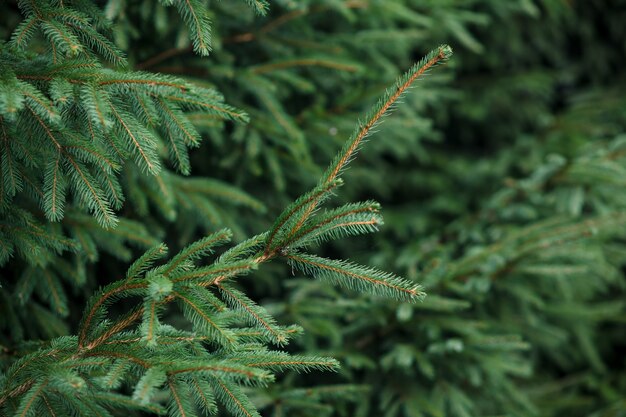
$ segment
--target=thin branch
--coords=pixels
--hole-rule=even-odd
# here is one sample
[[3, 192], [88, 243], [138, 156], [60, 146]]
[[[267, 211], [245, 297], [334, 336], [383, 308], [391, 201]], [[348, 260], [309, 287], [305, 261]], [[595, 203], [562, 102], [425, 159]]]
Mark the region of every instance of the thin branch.
[[294, 67], [307, 67], [316, 66], [335, 69], [338, 70], [350, 72], [355, 72], [359, 69], [354, 66], [326, 60], [310, 58], [306, 59], [298, 59], [260, 65], [252, 68], [251, 71], [256, 74], [261, 74], [277, 70]]
[[[361, 143], [371, 130], [388, 111], [391, 107], [416, 80], [431, 68], [448, 57], [450, 50], [442, 46], [439, 49], [437, 54], [433, 56], [411, 75], [402, 85], [398, 86], [396, 90], [382, 105], [379, 109], [361, 128], [341, 157], [336, 163], [324, 180], [324, 184], [330, 184], [338, 177], [341, 171], [349, 162], [357, 152]], [[302, 215], [290, 233], [293, 234], [298, 231], [310, 216], [317, 206], [320, 200], [313, 200]]]
[[140, 70], [144, 70], [153, 67], [158, 64], [168, 59], [176, 56], [194, 52], [193, 51], [193, 47], [191, 45], [183, 48], [172, 48], [164, 51], [136, 65], [135, 68]]
[[[319, 6], [301, 10], [295, 10], [284, 14], [269, 22], [258, 30], [257, 32], [249, 32], [243, 33], [224, 39], [222, 43], [244, 43], [253, 41], [257, 39], [259, 35], [263, 35], [273, 31], [287, 23], [300, 17], [310, 14], [323, 12], [329, 10], [330, 6]], [[343, 6], [350, 9], [367, 8], [370, 4], [366, 1], [354, 0], [344, 2]]]
[[[109, 299], [121, 292], [131, 289], [147, 288], [147, 283], [125, 283], [125, 284], [110, 291], [102, 295], [95, 303], [87, 314], [85, 321], [80, 329], [78, 345], [79, 349], [83, 348], [85, 343], [88, 331], [92, 321], [100, 307]], [[90, 349], [96, 346], [89, 346]]]

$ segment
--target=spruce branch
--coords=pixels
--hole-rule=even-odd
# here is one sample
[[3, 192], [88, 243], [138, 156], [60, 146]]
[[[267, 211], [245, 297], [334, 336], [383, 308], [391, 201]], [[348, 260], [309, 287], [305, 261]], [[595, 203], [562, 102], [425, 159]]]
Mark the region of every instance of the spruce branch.
[[179, 392], [179, 388], [172, 378], [168, 378], [167, 383], [171, 397], [172, 401], [168, 407], [169, 415], [175, 415], [181, 417], [186, 417], [187, 415], [186, 411], [189, 407], [183, 399]]
[[153, 366], [146, 371], [137, 384], [133, 393], [132, 398], [137, 401], [143, 404], [148, 404], [154, 395], [156, 390], [166, 381], [167, 375], [165, 371], [161, 367]]
[[[264, 348], [270, 344], [281, 345], [300, 330], [279, 325], [269, 312], [230, 283], [278, 256], [307, 274], [365, 292], [409, 301], [423, 296], [418, 285], [394, 275], [346, 261], [326, 259], [294, 250], [309, 244], [373, 231], [382, 223], [377, 202], [353, 203], [317, 214], [318, 207], [342, 184], [340, 175], [372, 128], [418, 77], [450, 54], [449, 49], [441, 46], [399, 80], [396, 89], [388, 92], [340, 152], [316, 187], [293, 202], [277, 218], [270, 230], [232, 247], [207, 266], [199, 266], [200, 261], [229, 240], [231, 233], [223, 229], [186, 247], [168, 261], [162, 261], [168, 249], [164, 244], [154, 245], [130, 266], [125, 277], [98, 290], [88, 301], [76, 336], [59, 338], [13, 368], [0, 393], [0, 404], [19, 398], [27, 413], [54, 408], [59, 395], [75, 413], [105, 413], [108, 406], [147, 410], [157, 392], [164, 390], [168, 396], [163, 403], [171, 415], [193, 415], [196, 405], [205, 410], [215, 410], [214, 396], [232, 415], [250, 417], [260, 415], [241, 387], [264, 385], [273, 380], [273, 371], [337, 370], [336, 360], [294, 355]], [[43, 191], [50, 211], [62, 217], [64, 184], [60, 179], [65, 173], [79, 200], [94, 212], [101, 225], [113, 222], [114, 198], [104, 191], [117, 185], [95, 177], [95, 172], [111, 175], [121, 167], [125, 150], [136, 157], [141, 168], [155, 173], [159, 165], [157, 120], [164, 121], [175, 163], [187, 166], [182, 151], [197, 143], [197, 133], [185, 118], [184, 110], [201, 110], [226, 118], [240, 119], [245, 116], [223, 104], [220, 95], [169, 77], [102, 70], [103, 77], [95, 79], [88, 77], [93, 68], [77, 66], [58, 84], [50, 74], [50, 67], [19, 74], [15, 82], [23, 84], [23, 110], [30, 112], [49, 147], [48, 178]], [[153, 189], [167, 192], [168, 184], [177, 185], [171, 195], [207, 195], [262, 209], [262, 204], [226, 184], [204, 179], [178, 180], [165, 174], [156, 177]], [[107, 143], [98, 130], [114, 132], [113, 142], [123, 150], [117, 154], [80, 139], [80, 128], [60, 132], [66, 111], [73, 89], [86, 103], [79, 113], [85, 125], [82, 132], [99, 144]], [[133, 397], [100, 396], [98, 401], [85, 401], [91, 394], [73, 395], [84, 387], [85, 380], [114, 391], [124, 380], [134, 383]], [[191, 330], [181, 330], [167, 323], [167, 308], [179, 308]], [[140, 296], [142, 300], [115, 317], [108, 311], [113, 303]], [[33, 85], [54, 83], [52, 104]], [[62, 292], [52, 294], [52, 305], [61, 311], [66, 307]], [[90, 216], [76, 214], [68, 223], [96, 224]], [[44, 275], [50, 289], [58, 285], [56, 274]], [[49, 376], [54, 377], [56, 392], [45, 387]], [[28, 294], [30, 282], [26, 276], [20, 294]], [[78, 228], [81, 241], [89, 242], [88, 233]], [[57, 363], [64, 370], [57, 375], [51, 363]], [[111, 233], [134, 234], [126, 230], [114, 229]], [[30, 372], [39, 368], [47, 370], [41, 373]], [[187, 18], [193, 25], [195, 19], [191, 14]], [[103, 368], [94, 378], [93, 371]]]
[[130, 140], [132, 150], [137, 153], [136, 159], [139, 165], [152, 174], [157, 174], [160, 170], [160, 165], [155, 150], [156, 144], [150, 133], [135, 119], [129, 114], [125, 114], [123, 118], [113, 105], [110, 108], [118, 123], [120, 133]]
[[231, 346], [235, 344], [236, 340], [233, 333], [227, 328], [228, 322], [220, 320], [207, 312], [213, 310], [212, 306], [207, 305], [206, 299], [196, 292], [191, 290], [185, 291], [181, 290], [172, 294], [182, 303], [183, 312], [186, 318], [192, 322], [198, 329], [202, 329], [219, 344], [225, 346]]
[[235, 309], [243, 312], [248, 318], [248, 322], [253, 325], [257, 325], [271, 337], [279, 345], [285, 344], [288, 339], [288, 335], [276, 324], [275, 319], [271, 316], [262, 308], [257, 305], [250, 299], [241, 292], [232, 288], [226, 286], [222, 284], [217, 284], [220, 292], [224, 294], [227, 302]]
[[36, 26], [39, 22], [39, 18], [35, 15], [31, 15], [24, 19], [13, 32], [11, 38], [11, 43], [16, 47], [21, 50], [25, 49], [26, 46], [33, 35], [35, 31]]
[[191, 378], [191, 389], [195, 402], [199, 409], [203, 411], [206, 415], [212, 415], [217, 414], [218, 410], [212, 390], [210, 389], [210, 385], [204, 380], [197, 378]]
[[279, 216], [273, 226], [267, 239], [265, 250], [265, 255], [269, 256], [270, 253], [276, 251], [277, 245], [274, 244], [274, 240], [276, 236], [283, 228], [288, 221], [293, 218], [295, 214], [301, 211], [313, 201], [318, 201], [323, 198], [328, 198], [332, 190], [342, 185], [343, 181], [339, 179], [332, 181], [325, 184], [319, 185], [310, 191], [302, 195], [283, 211]]
[[211, 23], [208, 15], [207, 10], [201, 2], [197, 0], [176, 0], [176, 6], [181, 16], [189, 28], [191, 33], [194, 50], [197, 53], [204, 56], [208, 55], [211, 49]]
[[383, 224], [383, 220], [379, 213], [380, 207], [378, 203], [372, 201], [370, 202], [356, 203], [348, 204], [340, 208], [328, 211], [312, 218], [297, 232], [287, 238], [284, 242], [284, 247], [294, 249], [312, 242], [319, 243], [329, 240], [335, 240], [347, 236], [373, 232], [377, 231], [379, 226]]
[[262, 16], [266, 15], [268, 11], [269, 7], [269, 5], [268, 1], [264, 0], [246, 0], [247, 3], [254, 9], [256, 13]]
[[86, 344], [88, 333], [91, 330], [92, 322], [98, 321], [95, 319], [101, 317], [102, 313], [101, 308], [114, 300], [121, 295], [131, 296], [130, 292], [134, 292], [147, 288], [147, 282], [133, 280], [131, 281], [124, 280], [111, 283], [99, 291], [92, 297], [88, 305], [82, 321], [79, 327], [79, 332], [78, 347], [81, 348]]
[[89, 394], [96, 400], [115, 409], [144, 411], [158, 415], [164, 415], [166, 410], [161, 406], [154, 403], [150, 403], [144, 404], [143, 402], [135, 400], [126, 396], [110, 392], [93, 391]]
[[360, 123], [358, 127], [322, 177], [320, 182], [326, 184], [335, 180], [355, 156], [364, 140], [370, 132], [391, 109], [394, 104], [402, 97], [417, 79], [427, 73], [427, 71], [435, 66], [444, 62], [452, 56], [452, 50], [448, 45], [443, 45], [427, 54], [422, 60], [417, 63], [405, 74], [397, 80], [394, 89], [388, 89], [384, 95], [370, 111], [366, 117], [366, 123]]
[[342, 286], [402, 300], [422, 299], [425, 295], [419, 285], [391, 274], [368, 267], [361, 266], [345, 261], [328, 259], [308, 254], [293, 252], [286, 256], [290, 264], [305, 273], [320, 278], [325, 279]]
[[15, 415], [21, 417], [36, 416], [37, 410], [36, 406], [37, 402], [42, 399], [42, 393], [48, 384], [49, 380], [44, 380], [34, 384], [23, 397], [17, 410]]
[[[388, 89], [380, 100], [372, 108], [367, 115], [364, 123], [360, 122], [357, 128], [327, 169], [320, 180], [317, 187], [310, 192], [305, 199], [300, 198], [284, 211], [270, 233], [265, 252], [266, 256], [277, 250], [277, 248], [285, 245], [303, 226], [316, 210], [323, 199], [328, 196], [328, 192], [335, 187], [343, 170], [355, 156], [363, 142], [370, 132], [391, 109], [394, 104], [401, 98], [417, 79], [425, 74], [430, 69], [437, 65], [446, 61], [452, 54], [451, 48], [445, 44], [429, 53], [406, 73], [397, 80], [393, 89]], [[283, 240], [274, 244], [274, 239], [279, 234], [283, 235]]]
[[[243, 294], [223, 284], [225, 279], [238, 275], [281, 254], [286, 255], [290, 263], [308, 273], [346, 286], [403, 299], [419, 298], [423, 296], [418, 286], [395, 276], [369, 268], [358, 266], [348, 262], [326, 259], [303, 253], [283, 253], [286, 246], [300, 239], [321, 237], [323, 231], [330, 238], [339, 236], [343, 233], [351, 234], [367, 231], [381, 221], [376, 215], [379, 207], [374, 203], [364, 203], [346, 206], [328, 213], [309, 225], [305, 232], [298, 234], [321, 200], [328, 197], [333, 189], [342, 183], [338, 177], [341, 171], [354, 156], [363, 140], [371, 129], [418, 77], [451, 54], [449, 47], [441, 47], [436, 51], [432, 52], [400, 79], [395, 90], [389, 90], [371, 112], [367, 122], [358, 129], [333, 162], [316, 188], [300, 197], [279, 216], [268, 236], [263, 251], [240, 261], [239, 265], [215, 265], [202, 268], [185, 267], [180, 273], [171, 277], [176, 286], [201, 279], [200, 287], [216, 286], [230, 305], [244, 313], [278, 343], [286, 342], [286, 335], [265, 312]], [[113, 285], [103, 291], [100, 299], [95, 298], [82, 326], [79, 346], [84, 346], [89, 324], [107, 300], [131, 290], [146, 288], [147, 284], [139, 282], [131, 285], [127, 282], [121, 285]], [[161, 271], [169, 275], [197, 254], [201, 254], [214, 243], [221, 243], [227, 236], [222, 231], [191, 246], [176, 257]], [[183, 296], [177, 289], [176, 296], [170, 296], [157, 302], [169, 302], [176, 298], [181, 300], [214, 329], [219, 329], [208, 316], [202, 317], [203, 309], [197, 308], [189, 296]], [[259, 240], [241, 243], [244, 248], [254, 247]], [[132, 317], [136, 320], [145, 312], [140, 309]], [[119, 330], [131, 325], [128, 320]], [[363, 219], [359, 216], [364, 213], [367, 217]], [[149, 309], [157, 304], [151, 303]], [[273, 242], [278, 236], [278, 243]]]
[[178, 283], [196, 283], [201, 286], [204, 287], [216, 284], [230, 277], [244, 274], [258, 267], [258, 263], [253, 258], [244, 260], [226, 263], [221, 263], [217, 262], [209, 266], [192, 269], [188, 271], [182, 271], [171, 275], [173, 282]]
[[243, 359], [234, 359], [245, 362], [246, 366], [251, 367], [258, 367], [271, 370], [280, 371], [291, 369], [297, 372], [308, 372], [313, 370], [330, 371], [337, 371], [339, 368], [339, 362], [334, 359], [314, 356], [293, 355], [285, 352], [272, 352], [268, 353], [253, 354]]
[[250, 400], [237, 385], [233, 384], [228, 381], [217, 378], [213, 379], [217, 384], [216, 395], [221, 401], [229, 412], [236, 417], [260, 417], [260, 415]]
[[217, 232], [203, 238], [189, 245], [175, 256], [162, 271], [163, 274], [167, 275], [178, 269], [186, 262], [196, 260], [211, 253], [214, 247], [221, 245], [229, 241], [233, 234], [227, 229], [222, 230]]
[[[97, 62], [81, 58], [71, 58], [58, 64], [40, 63], [28, 66], [21, 62], [0, 82], [0, 102], [4, 103], [0, 132], [7, 151], [1, 161], [3, 173], [2, 198], [3, 206], [23, 189], [37, 193], [47, 219], [60, 222], [64, 217], [68, 191], [73, 191], [79, 205], [91, 212], [102, 227], [116, 226], [115, 211], [120, 209], [125, 198], [118, 178], [123, 161], [132, 156], [144, 171], [154, 175], [158, 174], [162, 165], [159, 144], [167, 143], [171, 159], [180, 172], [188, 175], [190, 168], [187, 150], [200, 144], [200, 136], [187, 114], [190, 110], [212, 115], [219, 119], [245, 121], [247, 116], [242, 112], [223, 104], [223, 97], [213, 90], [196, 86], [179, 79], [162, 75], [102, 68]], [[189, 193], [203, 194], [208, 198], [228, 198], [237, 203], [262, 210], [262, 204], [233, 188], [207, 180], [201, 181], [180, 182]], [[154, 180], [166, 198], [152, 197], [168, 217], [176, 216], [176, 204], [183, 205], [183, 199], [175, 192], [173, 183], [165, 183], [163, 178], [156, 176]], [[18, 130], [26, 132], [27, 139], [44, 142], [42, 147], [29, 147], [14, 138]], [[34, 181], [28, 176], [34, 166], [43, 166], [42, 181], [38, 178]], [[211, 203], [203, 200], [198, 206], [208, 208]]]
[[135, 261], [133, 263], [129, 268], [127, 272], [126, 277], [128, 279], [138, 278], [142, 274], [148, 271], [152, 266], [154, 262], [164, 257], [167, 253], [168, 249], [166, 245], [162, 243], [158, 245], [151, 248]]

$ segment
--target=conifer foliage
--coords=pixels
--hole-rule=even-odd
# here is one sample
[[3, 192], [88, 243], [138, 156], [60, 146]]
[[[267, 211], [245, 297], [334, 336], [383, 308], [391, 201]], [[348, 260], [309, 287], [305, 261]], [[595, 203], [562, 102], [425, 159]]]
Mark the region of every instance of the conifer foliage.
[[[98, 0], [7, 0], [0, 5], [0, 415], [217, 415], [289, 417], [433, 417], [438, 416], [603, 417], [624, 415], [626, 320], [625, 174], [626, 84], [622, 73], [626, 34], [623, 1], [480, 0], [464, 1], [384, 0]], [[445, 71], [433, 71], [415, 94], [405, 94], [407, 85], [450, 54], [445, 47], [426, 52], [439, 43], [453, 43], [456, 56]], [[422, 55], [426, 58], [401, 77]], [[360, 150], [375, 130], [377, 137]]]
[[[168, 248], [151, 236], [142, 243], [150, 248], [129, 266], [126, 276], [101, 287], [90, 296], [74, 335], [57, 318], [70, 314], [64, 280], [77, 287], [85, 281], [84, 258], [96, 257], [100, 246], [122, 244], [101, 231], [128, 233], [127, 241], [147, 233], [135, 223], [117, 217], [136, 181], [157, 183], [157, 199], [173, 194], [176, 187], [203, 188], [198, 179], [184, 179], [191, 169], [188, 150], [199, 145], [201, 137], [194, 124], [194, 117], [246, 123], [246, 114], [226, 104], [218, 91], [167, 75], [130, 70], [123, 54], [110, 39], [110, 27], [100, 10], [88, 1], [18, 1], [22, 19], [7, 42], [0, 43], [0, 123], [2, 135], [0, 262], [20, 264], [22, 271], [17, 282], [2, 279], [3, 327], [15, 326], [2, 341], [3, 357], [0, 370], [0, 409], [4, 415], [25, 416], [63, 415], [108, 416], [139, 412], [177, 416], [208, 415], [222, 412], [241, 417], [259, 416], [247, 393], [271, 383], [279, 371], [337, 370], [338, 362], [324, 356], [291, 354], [279, 349], [302, 329], [278, 324], [271, 314], [234, 285], [234, 278], [245, 275], [276, 258], [284, 258], [295, 269], [342, 286], [410, 302], [424, 296], [416, 283], [372, 268], [308, 253], [310, 245], [375, 231], [382, 222], [377, 202], [352, 203], [324, 211], [319, 209], [342, 184], [341, 175], [372, 130], [419, 77], [451, 56], [450, 47], [440, 46], [416, 64], [390, 88], [359, 125], [314, 188], [289, 204], [268, 231], [223, 250], [233, 235], [229, 229], [218, 230], [190, 244], [168, 259]], [[202, 1], [163, 2], [164, 6], [174, 6], [187, 26], [195, 53], [208, 55], [211, 43], [209, 13]], [[49, 298], [50, 309], [33, 303], [41, 324], [59, 323], [60, 329], [49, 331], [66, 335], [29, 341], [23, 315], [34, 291]], [[212, 179], [208, 187], [250, 202], [254, 199]], [[255, 12], [263, 13], [268, 5], [263, 1], [249, 1]], [[168, 322], [172, 309], [180, 312], [184, 322]], [[217, 249], [221, 254], [206, 262]]]

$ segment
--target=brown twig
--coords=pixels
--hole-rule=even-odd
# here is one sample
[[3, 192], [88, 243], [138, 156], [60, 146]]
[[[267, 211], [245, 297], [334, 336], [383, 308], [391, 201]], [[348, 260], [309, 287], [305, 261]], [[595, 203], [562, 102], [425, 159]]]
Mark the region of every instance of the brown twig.
[[182, 48], [171, 48], [151, 57], [144, 61], [136, 65], [135, 68], [139, 70], [143, 70], [154, 66], [166, 60], [179, 55], [182, 55], [193, 52], [192, 45]]

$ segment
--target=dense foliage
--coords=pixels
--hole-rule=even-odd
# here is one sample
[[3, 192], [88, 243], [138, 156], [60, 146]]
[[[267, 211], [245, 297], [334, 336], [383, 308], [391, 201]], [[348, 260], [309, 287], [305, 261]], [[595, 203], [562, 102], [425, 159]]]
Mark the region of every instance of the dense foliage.
[[[415, 0], [229, 1], [22, 0], [1, 3], [0, 53], [0, 415], [115, 415], [356, 416], [617, 416], [626, 414], [626, 330], [626, 200], [623, 196], [626, 165], [626, 81], [621, 67], [626, 53], [626, 9], [620, 0], [602, 2], [534, 0], [419, 1]], [[419, 78], [450, 53], [444, 42], [456, 50], [448, 68]], [[368, 135], [370, 141], [349, 170], [344, 170]], [[333, 195], [337, 208], [318, 209]], [[345, 238], [379, 230], [376, 235]]]

